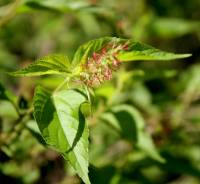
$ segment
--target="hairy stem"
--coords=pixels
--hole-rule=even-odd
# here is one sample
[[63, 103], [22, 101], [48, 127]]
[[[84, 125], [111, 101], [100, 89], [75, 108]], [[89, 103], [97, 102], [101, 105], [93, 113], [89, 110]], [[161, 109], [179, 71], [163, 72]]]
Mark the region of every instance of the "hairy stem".
[[7, 146], [6, 147], [12, 143], [12, 142], [18, 138], [25, 126], [25, 122], [27, 122], [27, 119], [30, 118], [30, 114], [33, 112], [33, 108], [31, 108], [27, 110], [26, 113], [22, 114], [20, 114], [19, 118], [15, 121], [13, 126], [11, 130], [6, 134], [2, 136], [1, 135], [0, 148], [2, 148], [3, 146]]
[[92, 114], [92, 103], [89, 90], [87, 86], [85, 84], [84, 86], [85, 90], [87, 95], [90, 106], [90, 117]]

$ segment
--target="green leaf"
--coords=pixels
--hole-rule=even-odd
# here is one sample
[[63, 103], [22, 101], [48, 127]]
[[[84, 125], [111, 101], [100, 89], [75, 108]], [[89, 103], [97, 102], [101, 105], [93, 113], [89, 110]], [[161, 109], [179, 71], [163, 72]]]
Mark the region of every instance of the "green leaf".
[[[166, 60], [182, 58], [191, 56], [188, 54], [175, 54], [159, 50], [147, 45], [132, 41], [132, 40], [116, 38], [117, 37], [105, 37], [96, 39], [89, 42], [80, 46], [76, 52], [73, 59], [72, 64], [70, 64], [69, 60], [66, 56], [60, 55], [50, 55], [38, 60], [32, 64], [25, 68], [15, 72], [11, 73], [12, 75], [17, 76], [35, 76], [49, 74], [66, 74], [73, 73], [73, 75], [79, 74], [81, 69], [81, 65], [87, 62], [88, 58], [91, 57], [94, 52], [100, 52], [102, 48], [110, 44], [115, 46], [119, 45], [128, 44], [128, 50], [119, 50], [116, 56], [118, 60], [122, 62], [136, 60]], [[108, 52], [113, 49], [112, 46], [105, 52]]]
[[149, 156], [154, 159], [160, 162], [164, 162], [164, 160], [158, 153], [151, 137], [145, 130], [145, 124], [144, 120], [138, 110], [133, 107], [129, 105], [119, 105], [112, 108], [111, 111], [106, 113], [101, 116], [101, 119], [108, 122], [116, 130], [121, 133], [122, 136], [128, 140], [136, 143], [137, 147], [142, 150]]
[[110, 42], [118, 41], [120, 39], [113, 37], [102, 37], [104, 38], [100, 38], [98, 39], [92, 40], [80, 46], [77, 50], [74, 56], [72, 63], [73, 66], [77, 66], [78, 64], [85, 63], [87, 61], [88, 57], [91, 57], [92, 53], [98, 51], [104, 47], [104, 46]]
[[19, 114], [17, 112], [15, 106], [14, 108], [12, 101], [10, 104], [10, 101], [6, 101], [6, 100], [1, 101], [1, 98], [0, 100], [0, 117], [2, 118], [7, 117], [12, 120], [15, 120], [19, 118]]
[[34, 115], [39, 128], [46, 143], [61, 153], [65, 159], [69, 161], [72, 166], [78, 174], [83, 180], [86, 184], [90, 184], [88, 176], [88, 129], [86, 124], [85, 119], [80, 109], [81, 104], [87, 101], [85, 96], [81, 93], [77, 91], [73, 90], [63, 90], [53, 94], [53, 96], [47, 91], [38, 86], [35, 93], [34, 102]]
[[118, 54], [117, 58], [121, 61], [123, 62], [137, 60], [170, 60], [184, 58], [189, 57], [192, 55], [190, 54], [176, 54], [169, 52], [162, 51], [153, 47], [152, 47], [148, 45], [137, 42], [130, 41], [130, 47], [128, 52], [122, 52]]
[[37, 125], [36, 121], [32, 120], [30, 120], [26, 123], [26, 127], [35, 138], [38, 142], [45, 146], [46, 146], [46, 143], [43, 138]]
[[200, 66], [199, 64], [187, 69], [189, 70], [185, 72], [181, 75], [181, 79], [179, 83], [180, 91], [181, 95], [182, 93], [183, 99], [191, 99], [195, 100], [196, 97], [196, 101], [197, 99], [197, 97], [200, 96]]
[[[128, 43], [128, 49], [126, 50], [122, 50], [117, 54], [116, 58], [122, 62], [137, 60], [169, 60], [183, 58], [191, 56], [191, 54], [176, 54], [159, 50], [155, 48], [148, 45], [137, 42], [132, 41], [134, 40], [128, 39], [124, 39], [113, 37], [104, 37], [102, 38], [96, 39], [88, 42], [80, 46], [76, 52], [73, 59], [72, 64], [74, 66], [76, 66], [85, 63], [89, 57], [91, 57], [93, 52], [100, 52], [100, 50], [104, 47], [109, 44], [115, 44], [115, 45]], [[110, 50], [112, 49], [111, 47]]]
[[17, 97], [12, 94], [9, 90], [5, 89], [3, 85], [0, 82], [0, 103], [1, 101], [0, 106], [0, 117], [11, 117], [9, 118], [17, 119], [19, 117], [19, 113], [17, 109], [18, 108], [17, 105]]
[[37, 76], [49, 74], [69, 74], [71, 70], [70, 66], [70, 62], [68, 58], [68, 57], [59, 54], [56, 54], [52, 55], [46, 56], [36, 61], [30, 65], [18, 71], [10, 73], [12, 74], [10, 75], [19, 76]]

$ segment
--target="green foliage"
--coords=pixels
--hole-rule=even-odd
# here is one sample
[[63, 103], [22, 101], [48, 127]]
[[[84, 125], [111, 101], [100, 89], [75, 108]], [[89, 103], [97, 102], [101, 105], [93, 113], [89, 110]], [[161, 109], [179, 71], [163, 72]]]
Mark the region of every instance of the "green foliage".
[[167, 52], [164, 52], [157, 49], [155, 49], [151, 47], [144, 46], [140, 44], [136, 43], [135, 46], [136, 46], [135, 49], [132, 49], [135, 51], [124, 53], [119, 54], [118, 59], [124, 61], [142, 60], [169, 60], [183, 58], [191, 56], [191, 54], [175, 54]]
[[[133, 42], [132, 40], [116, 38], [114, 37], [106, 37], [90, 41], [87, 43], [79, 47], [74, 56], [74, 57], [71, 63], [67, 56], [61, 55], [54, 55], [46, 56], [34, 62], [34, 63], [23, 69], [12, 73], [11, 74], [15, 76], [36, 76], [48, 74], [67, 74], [73, 76], [80, 75], [82, 65], [88, 62], [88, 58], [92, 57], [95, 52], [101, 54], [101, 49], [107, 48], [108, 57], [112, 57], [113, 54], [115, 54], [116, 59], [117, 59], [121, 62], [127, 61], [142, 60], [167, 60], [183, 58], [191, 56], [190, 54], [175, 54], [167, 52], [161, 51], [150, 46], [145, 45], [140, 43]], [[117, 53], [112, 53], [114, 49], [120, 46], [127, 45], [127, 50], [120, 49], [115, 52]], [[111, 53], [111, 56], [108, 55]]]
[[145, 123], [142, 117], [138, 111], [133, 107], [128, 105], [123, 104], [121, 105], [115, 106], [108, 112], [102, 115], [101, 118], [109, 123], [116, 129], [123, 135], [121, 136], [136, 144], [138, 148], [142, 150], [148, 155], [154, 159], [159, 161], [160, 162], [164, 162], [164, 160], [158, 153], [154, 145], [150, 135], [145, 131]]
[[39, 128], [46, 143], [54, 148], [62, 154], [65, 159], [69, 161], [72, 166], [83, 180], [85, 183], [89, 184], [88, 171], [88, 129], [84, 118], [80, 109], [81, 104], [85, 102], [86, 100], [85, 96], [79, 92], [72, 90], [64, 90], [56, 93], [52, 96], [46, 91], [40, 87], [38, 87], [35, 94], [34, 101], [34, 115]]
[[[67, 57], [60, 55], [47, 56], [39, 60], [25, 68], [16, 72], [12, 73], [15, 76], [34, 76], [48, 74], [65, 74], [67, 77], [63, 84], [56, 89], [53, 95], [40, 87], [36, 89], [34, 100], [34, 115], [39, 128], [46, 144], [51, 146], [61, 153], [65, 159], [69, 161], [72, 166], [85, 183], [90, 183], [88, 176], [88, 131], [84, 116], [81, 111], [81, 104], [86, 103], [86, 97], [82, 94], [74, 90], [64, 90], [60, 91], [62, 85], [78, 76], [80, 81], [87, 87], [90, 87], [82, 81], [81, 74], [83, 65], [89, 65], [90, 57], [94, 59], [93, 70], [99, 70], [94, 67], [99, 67], [96, 63], [100, 61], [103, 67], [111, 65], [102, 62], [114, 62], [115, 58], [121, 62], [139, 59], [153, 59], [164, 60], [187, 57], [191, 55], [179, 55], [163, 52], [157, 49], [153, 49], [152, 47], [138, 43], [136, 43], [131, 40], [112, 37], [106, 37], [91, 41], [79, 47], [75, 54], [71, 64]], [[107, 114], [106, 117], [110, 119], [113, 126], [117, 126], [116, 129], [120, 128], [123, 136], [130, 141], [136, 143], [136, 145], [148, 155], [159, 162], [163, 162], [164, 160], [157, 152], [150, 136], [144, 130], [145, 126], [144, 121], [138, 111], [131, 107], [132, 106], [122, 105], [111, 108], [111, 114]], [[86, 90], [89, 99], [91, 98], [88, 90]], [[98, 53], [98, 58], [94, 55]], [[94, 73], [94, 75], [99, 75], [98, 73]], [[113, 67], [117, 64], [113, 63]], [[85, 111], [84, 114], [88, 114]], [[114, 119], [114, 125], [112, 122]]]
[[157, 35], [168, 37], [181, 36], [189, 33], [198, 31], [198, 30], [200, 27], [200, 26], [199, 22], [195, 21], [190, 21], [174, 18], [158, 18], [152, 25], [152, 29], [154, 30]]
[[113, 37], [104, 37], [106, 38], [102, 38], [94, 40], [93, 40], [79, 47], [74, 56], [72, 63], [73, 66], [77, 66], [80, 63], [85, 63], [89, 56], [90, 58], [93, 52], [97, 52], [99, 51], [108, 44], [112, 43], [114, 45], [124, 44], [127, 43], [128, 47], [127, 51], [123, 51], [123, 49], [116, 57], [122, 62], [126, 61], [143, 60], [169, 60], [183, 58], [191, 56], [191, 54], [174, 54], [169, 52], [165, 52], [142, 43], [134, 42], [133, 40], [123, 39]]
[[119, 39], [108, 37], [104, 37], [106, 38], [102, 38], [90, 41], [88, 43], [84, 44], [79, 47], [74, 55], [74, 57], [72, 63], [73, 66], [76, 66], [81, 63], [81, 64], [85, 63], [88, 58], [89, 57], [93, 54], [91, 53], [98, 51], [105, 46], [105, 45], [113, 40], [115, 43], [115, 41], [119, 41]]
[[12, 75], [17, 76], [36, 76], [48, 74], [67, 74], [71, 73], [69, 60], [66, 56], [60, 55], [49, 55], [51, 56], [46, 56], [36, 61], [32, 64], [25, 68], [19, 71], [11, 73]]
[[[0, 5], [0, 135], [0, 181], [7, 183], [31, 184], [36, 183], [66, 183], [75, 184], [86, 183], [109, 184], [148, 183], [161, 184], [165, 183], [188, 184], [198, 184], [200, 176], [200, 159], [199, 155], [200, 149], [200, 100], [199, 34], [199, 0], [183, 1], [166, 1], [158, 0], [150, 1], [126, 0], [122, 1], [110, 0], [75, 0], [1, 0]], [[192, 53], [192, 58], [190, 54], [174, 54], [176, 53]], [[181, 61], [167, 61], [183, 58]], [[14, 76], [7, 75], [9, 71], [16, 71], [9, 73]], [[17, 72], [18, 66], [23, 66]], [[34, 58], [40, 58], [34, 62]]]
[[152, 140], [150, 136], [145, 130], [145, 124], [143, 119], [140, 114], [137, 110], [130, 106], [125, 105], [121, 105], [121, 106], [114, 107], [113, 110], [116, 113], [123, 115], [121, 118], [121, 122], [122, 121], [125, 119], [122, 117], [126, 117], [125, 114], [125, 113], [129, 113], [131, 115], [133, 123], [135, 123], [136, 130], [135, 134], [137, 135], [136, 140], [137, 140], [137, 144], [136, 145], [147, 154], [156, 160], [163, 162], [164, 160], [157, 152]]

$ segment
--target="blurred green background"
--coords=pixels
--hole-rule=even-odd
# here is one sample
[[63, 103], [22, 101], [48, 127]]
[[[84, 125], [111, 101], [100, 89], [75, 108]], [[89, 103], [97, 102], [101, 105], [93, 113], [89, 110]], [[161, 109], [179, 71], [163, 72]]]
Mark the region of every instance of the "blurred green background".
[[[14, 78], [6, 73], [24, 66], [45, 55], [53, 53], [61, 53], [72, 57], [78, 46], [92, 39], [104, 36], [113, 36], [127, 38], [146, 43], [163, 50], [179, 53], [192, 53], [192, 57], [176, 61], [137, 61], [126, 64], [116, 74], [113, 79], [95, 90], [94, 116], [88, 119], [90, 131], [90, 177], [92, 184], [200, 184], [200, 53], [200, 0], [80, 0], [0, 0], [0, 82], [4, 88], [12, 93], [14, 99], [22, 110], [31, 107], [34, 87], [39, 84], [43, 85], [50, 89], [54, 89], [62, 80], [62, 78], [45, 76], [40, 78]], [[77, 184], [82, 183], [75, 173], [56, 152], [43, 146], [37, 139], [38, 131], [33, 118], [26, 121], [22, 128], [15, 128], [22, 125], [16, 121], [16, 111], [9, 102], [0, 98], [0, 184]], [[150, 134], [155, 144], [157, 150], [167, 162], [163, 163], [154, 158], [154, 148], [149, 147], [148, 142], [143, 142], [145, 148], [138, 148], [133, 140], [134, 133], [139, 134], [139, 130], [135, 130], [133, 119], [122, 110], [114, 118], [106, 111], [115, 104], [122, 104], [135, 109], [144, 120], [146, 132]], [[122, 129], [120, 133], [116, 130], [117, 124], [126, 119], [129, 125], [120, 125]], [[104, 114], [101, 119], [99, 114]]]

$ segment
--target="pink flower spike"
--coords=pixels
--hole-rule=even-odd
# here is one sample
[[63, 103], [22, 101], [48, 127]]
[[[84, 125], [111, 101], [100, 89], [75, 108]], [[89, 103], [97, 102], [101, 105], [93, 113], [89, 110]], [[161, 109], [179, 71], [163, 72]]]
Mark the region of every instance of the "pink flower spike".
[[104, 79], [107, 80], [111, 80], [112, 76], [112, 72], [110, 68], [106, 67], [108, 68], [105, 68], [105, 70], [103, 74], [104, 74]]
[[101, 55], [97, 53], [94, 52], [92, 55], [92, 58], [95, 63], [100, 64], [101, 62]]
[[123, 50], [128, 50], [129, 48], [129, 46], [127, 42], [122, 46]]
[[92, 54], [92, 58], [95, 60], [98, 60], [99, 59], [99, 55], [95, 52]]
[[116, 67], [118, 67], [120, 63], [120, 61], [116, 58], [114, 57], [112, 61], [112, 64]]
[[105, 55], [107, 52], [106, 48], [102, 48], [101, 53]]

